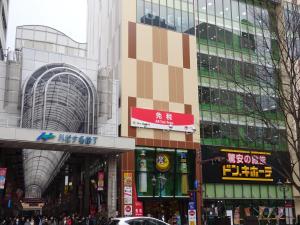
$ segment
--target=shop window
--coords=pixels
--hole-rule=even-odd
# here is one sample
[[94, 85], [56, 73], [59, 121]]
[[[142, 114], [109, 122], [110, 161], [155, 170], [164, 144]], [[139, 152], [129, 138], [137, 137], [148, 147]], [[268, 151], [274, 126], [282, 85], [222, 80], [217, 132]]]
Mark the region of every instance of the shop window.
[[186, 150], [165, 149], [159, 148], [140, 148], [136, 150], [136, 170], [137, 190], [139, 197], [147, 196], [158, 197], [188, 197], [188, 191], [192, 188], [194, 177], [194, 171], [193, 153]]

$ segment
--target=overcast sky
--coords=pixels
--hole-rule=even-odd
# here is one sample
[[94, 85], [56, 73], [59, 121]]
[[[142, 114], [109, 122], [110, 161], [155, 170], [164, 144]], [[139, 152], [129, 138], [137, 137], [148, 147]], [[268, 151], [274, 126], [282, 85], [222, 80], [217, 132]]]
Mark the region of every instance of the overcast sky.
[[7, 47], [13, 48], [15, 43], [15, 34], [16, 26], [23, 25], [46, 25], [54, 28], [64, 33], [79, 42], [86, 42], [86, 20], [87, 4], [87, 0], [10, 0], [9, 11], [8, 28], [7, 43]]

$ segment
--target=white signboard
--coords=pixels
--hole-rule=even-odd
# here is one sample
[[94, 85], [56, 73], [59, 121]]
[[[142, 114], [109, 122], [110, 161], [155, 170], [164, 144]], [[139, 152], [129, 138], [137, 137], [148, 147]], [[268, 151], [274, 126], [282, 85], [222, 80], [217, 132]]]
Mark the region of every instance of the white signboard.
[[233, 225], [233, 214], [232, 210], [226, 210], [226, 216], [230, 218], [230, 221], [231, 225]]
[[124, 187], [124, 204], [132, 204], [132, 187]]
[[194, 209], [190, 210], [188, 210], [188, 217], [189, 225], [196, 225], [196, 210]]

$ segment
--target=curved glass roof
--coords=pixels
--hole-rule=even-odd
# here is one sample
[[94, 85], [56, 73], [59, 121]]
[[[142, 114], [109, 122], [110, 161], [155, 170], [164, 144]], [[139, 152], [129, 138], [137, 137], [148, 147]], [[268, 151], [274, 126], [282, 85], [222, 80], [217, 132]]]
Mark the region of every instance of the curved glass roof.
[[[22, 127], [49, 130], [84, 133], [95, 133], [96, 129], [95, 125], [96, 123], [96, 109], [95, 105], [96, 101], [95, 91], [93, 85], [84, 75], [84, 74], [74, 67], [64, 64], [51, 64], [42, 67], [32, 74], [25, 84], [23, 91], [22, 118]], [[25, 187], [26, 197], [31, 197], [35, 198], [40, 197], [42, 193], [61, 166], [66, 158], [67, 153], [51, 151], [27, 149], [23, 151], [23, 161], [25, 181]]]

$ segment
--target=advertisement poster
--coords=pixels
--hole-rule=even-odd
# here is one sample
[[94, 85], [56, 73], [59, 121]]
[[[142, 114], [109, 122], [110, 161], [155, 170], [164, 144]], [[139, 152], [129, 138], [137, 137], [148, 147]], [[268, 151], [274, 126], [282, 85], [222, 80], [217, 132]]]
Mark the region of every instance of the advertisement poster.
[[123, 179], [124, 185], [123, 193], [124, 199], [124, 216], [132, 216], [133, 214], [133, 173], [125, 172], [123, 178], [124, 176], [124, 181]]
[[103, 191], [104, 189], [104, 172], [103, 171], [99, 171], [98, 174], [98, 181], [97, 190], [99, 191]]
[[171, 112], [154, 110], [139, 108], [134, 108], [134, 106], [131, 110], [131, 126], [134, 127], [146, 128], [155, 129], [169, 130], [185, 132], [191, 132], [191, 133], [195, 131], [194, 120], [194, 116], [191, 114], [187, 114]]
[[0, 168], [0, 191], [2, 188], [3, 190], [5, 186], [5, 182], [6, 176], [7, 168]]
[[[211, 183], [264, 183], [273, 184], [279, 180], [285, 180], [279, 172], [279, 168], [283, 168], [288, 172], [291, 168], [289, 162], [290, 162], [288, 154], [284, 152], [259, 151], [253, 150], [220, 148], [208, 146], [202, 146], [202, 159], [205, 160], [215, 158], [219, 158], [221, 159], [219, 163], [208, 163], [203, 165], [203, 170], [211, 172], [203, 175], [204, 182]], [[286, 163], [279, 163], [277, 158], [283, 159], [282, 162], [288, 162]], [[277, 170], [273, 169], [277, 167]]]

